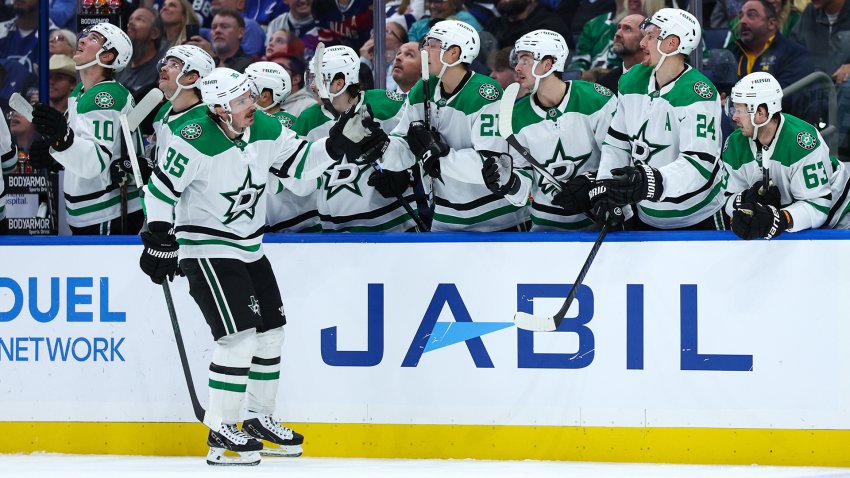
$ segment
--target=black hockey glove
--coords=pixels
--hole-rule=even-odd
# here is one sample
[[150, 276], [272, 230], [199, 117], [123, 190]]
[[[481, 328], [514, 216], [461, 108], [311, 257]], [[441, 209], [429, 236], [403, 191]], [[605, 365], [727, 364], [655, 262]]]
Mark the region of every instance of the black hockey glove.
[[30, 146], [29, 161], [32, 168], [37, 170], [43, 168], [53, 169], [57, 164], [50, 154], [50, 145], [44, 139], [35, 139]]
[[383, 197], [388, 199], [397, 198], [405, 193], [412, 184], [412, 179], [409, 170], [401, 171], [392, 171], [385, 170], [381, 171], [374, 171], [368, 178], [367, 184], [375, 188]]
[[390, 139], [379, 123], [372, 118], [371, 106], [366, 105], [366, 107], [369, 117], [363, 119], [363, 126], [369, 131], [369, 135], [360, 142], [359, 146], [362, 152], [362, 163], [373, 163], [381, 159], [390, 143]]
[[771, 239], [793, 226], [793, 220], [788, 212], [777, 208], [771, 205], [764, 205], [757, 203], [743, 203], [733, 213], [731, 225], [732, 230], [736, 235], [745, 240], [750, 240], [758, 238]]
[[752, 186], [738, 195], [735, 199], [734, 205], [736, 209], [742, 204], [755, 203], [772, 206], [778, 209], [781, 208], [781, 198], [779, 190], [777, 186], [771, 184], [766, 191], [760, 191], [762, 187], [762, 182], [760, 179]]
[[166, 277], [171, 281], [178, 270], [178, 246], [175, 236], [170, 232], [171, 224], [160, 221], [148, 223], [148, 230], [144, 230], [141, 234], [144, 250], [140, 260], [140, 267], [144, 273], [148, 275], [154, 283], [161, 284]]
[[622, 225], [625, 219], [622, 208], [611, 199], [606, 184], [609, 180], [594, 182], [588, 194], [591, 215], [597, 224], [608, 224], [611, 229], [616, 228]]
[[663, 178], [657, 170], [645, 164], [636, 163], [636, 165], [622, 168], [611, 169], [612, 178], [605, 183], [612, 201], [619, 205], [636, 203], [644, 200], [655, 201], [659, 200], [663, 192]]
[[57, 151], [64, 151], [73, 143], [73, 132], [69, 127], [64, 114], [53, 108], [42, 103], [36, 103], [33, 107], [33, 119], [32, 123], [36, 131]]
[[553, 204], [562, 207], [566, 214], [573, 215], [590, 212], [591, 206], [589, 193], [594, 183], [595, 177], [595, 171], [589, 173], [581, 174], [565, 182], [560, 182], [562, 190], [555, 193], [552, 200]]
[[352, 106], [342, 114], [330, 129], [326, 143], [326, 150], [330, 157], [336, 161], [341, 161], [344, 156], [351, 161], [356, 160], [363, 153], [358, 144], [362, 139], [362, 135], [357, 134], [362, 127], [358, 126], [358, 132], [352, 131], [356, 122], [349, 121], [356, 115], [355, 108]]
[[407, 143], [415, 157], [423, 162], [423, 168], [424, 172], [433, 178], [438, 179], [441, 177], [440, 170], [439, 158], [446, 156], [449, 152], [449, 147], [440, 134], [432, 129], [430, 132], [422, 121], [415, 121], [410, 124], [406, 138]]
[[512, 158], [509, 154], [486, 151], [480, 153], [485, 156], [482, 168], [482, 174], [486, 187], [494, 193], [503, 196], [510, 194], [514, 194], [519, 191], [521, 184], [519, 177], [513, 171], [513, 162]]

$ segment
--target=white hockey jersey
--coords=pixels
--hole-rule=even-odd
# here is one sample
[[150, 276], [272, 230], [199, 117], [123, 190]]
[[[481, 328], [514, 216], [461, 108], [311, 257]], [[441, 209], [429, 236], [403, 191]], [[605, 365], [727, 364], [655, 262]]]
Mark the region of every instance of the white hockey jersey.
[[[0, 119], [0, 222], [6, 217], [5, 180], [3, 175], [11, 173], [14, 169], [18, 161], [17, 152], [17, 148], [12, 142], [10, 133], [7, 125], [5, 119]], [[1, 115], [3, 110], [0, 110]]]
[[722, 192], [727, 177], [719, 159], [722, 140], [720, 126], [721, 110], [719, 96], [711, 82], [700, 72], [688, 66], [680, 76], [658, 90], [651, 66], [636, 65], [621, 77], [619, 84], [619, 104], [604, 144], [597, 179], [610, 178], [610, 169], [632, 165], [637, 160], [659, 170], [663, 179], [663, 194], [658, 202], [641, 201], [635, 207], [641, 221], [653, 227], [664, 229], [686, 228], [709, 218], [721, 209], [724, 199]]
[[148, 221], [174, 222], [180, 258], [230, 258], [253, 262], [262, 257], [262, 238], [265, 230], [267, 189], [278, 187], [268, 182], [270, 170], [277, 178], [318, 176], [330, 161], [325, 151], [324, 139], [312, 144], [300, 139], [292, 132], [284, 128], [278, 120], [262, 112], [256, 111], [253, 124], [236, 140], [229, 139], [214, 120], [207, 116], [171, 125], [172, 137], [167, 146], [166, 162], [157, 166], [146, 187], [145, 202]]

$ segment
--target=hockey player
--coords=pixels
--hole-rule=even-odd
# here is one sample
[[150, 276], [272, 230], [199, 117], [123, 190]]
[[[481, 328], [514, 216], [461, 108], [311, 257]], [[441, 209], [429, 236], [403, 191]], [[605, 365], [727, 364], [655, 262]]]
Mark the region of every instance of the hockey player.
[[[430, 74], [429, 91], [424, 91], [424, 82], [418, 82], [409, 93], [407, 106], [396, 129], [392, 132], [390, 144], [384, 156], [385, 169], [399, 170], [410, 168], [417, 160], [422, 162], [424, 173], [432, 178], [435, 203], [432, 231], [511, 231], [524, 230], [528, 215], [526, 208], [513, 205], [501, 195], [493, 193], [482, 183], [481, 166], [483, 156], [499, 155], [507, 150], [506, 142], [498, 136], [497, 101], [501, 95], [501, 88], [490, 78], [472, 71], [469, 66], [479, 53], [480, 40], [477, 32], [465, 22], [446, 19], [435, 24], [426, 35], [424, 49], [428, 52]], [[430, 106], [431, 130], [423, 122], [425, 94]]]
[[[281, 446], [281, 454], [299, 455], [303, 437], [272, 419], [278, 385], [285, 319], [281, 297], [271, 266], [261, 249], [266, 215], [266, 191], [275, 185], [267, 183], [270, 170], [277, 177], [315, 178], [330, 164], [329, 151], [335, 156], [345, 154], [345, 145], [352, 143], [338, 133], [345, 124], [330, 131], [329, 137], [310, 144], [283, 127], [279, 121], [255, 109], [253, 86], [247, 76], [225, 68], [217, 68], [200, 82], [201, 95], [211, 114], [170, 125], [172, 134], [164, 163], [159, 164], [146, 187], [145, 200], [149, 230], [142, 233], [144, 251], [140, 260], [141, 269], [157, 284], [173, 276], [179, 266], [189, 281], [190, 292], [204, 315], [216, 343], [209, 375], [209, 445], [208, 464], [258, 464], [261, 438]], [[249, 417], [238, 429], [240, 410], [246, 397]], [[227, 449], [241, 454], [235, 459], [224, 455]]]
[[723, 149], [722, 158], [729, 173], [725, 210], [732, 219], [731, 228], [736, 235], [746, 240], [758, 238], [771, 239], [786, 231], [793, 232], [825, 226], [847, 228], [850, 218], [844, 220], [847, 210], [848, 171], [844, 165], [830, 158], [826, 144], [816, 128], [802, 120], [781, 111], [782, 87], [773, 76], [765, 72], [756, 72], [743, 77], [733, 88], [726, 104], [726, 112], [739, 127], [729, 136]]
[[[562, 35], [551, 30], [537, 30], [522, 36], [516, 41], [513, 54], [520, 86], [531, 92], [514, 105], [513, 130], [519, 142], [561, 183], [581, 177], [580, 183], [591, 184], [599, 164], [601, 148], [618, 101], [610, 90], [599, 85], [579, 80], [564, 81], [560, 78], [570, 51]], [[531, 167], [519, 153], [513, 153], [513, 164], [490, 157], [485, 160], [482, 172], [489, 189], [503, 195], [515, 206], [524, 206], [532, 193], [531, 215], [532, 231], [587, 230], [597, 227], [585, 213], [590, 205], [569, 203], [572, 198], [569, 193], [557, 193], [557, 189], [534, 169], [532, 178], [524, 172]]]
[[725, 172], [719, 159], [721, 141], [719, 96], [711, 82], [696, 69], [685, 63], [685, 59], [700, 43], [701, 29], [695, 18], [684, 10], [664, 8], [642, 23], [644, 35], [640, 46], [649, 53], [645, 64], [635, 66], [622, 76], [619, 83], [619, 104], [603, 147], [597, 180], [606, 179], [600, 188], [592, 188], [590, 200], [596, 217], [607, 217], [609, 222], [618, 223], [617, 206], [634, 203], [637, 214], [635, 229], [725, 229], [722, 212]]
[[[5, 195], [5, 185], [4, 174], [8, 174], [12, 172], [17, 164], [17, 147], [12, 141], [10, 133], [7, 125], [5, 119], [0, 118], [0, 235], [8, 233], [8, 221], [6, 218], [5, 204], [6, 206]], [[3, 110], [0, 110], [1, 115]]]
[[[415, 228], [414, 218], [408, 214], [395, 196], [382, 194], [371, 175], [375, 172], [374, 162], [376, 157], [346, 157], [335, 163], [323, 174], [317, 206], [323, 232], [353, 232], [408, 231]], [[333, 46], [325, 49], [320, 70], [322, 78], [316, 77], [314, 81], [322, 81], [329, 94], [334, 111], [328, 111], [323, 104], [315, 104], [304, 111], [295, 122], [294, 129], [297, 134], [310, 140], [327, 136], [329, 130], [335, 123], [335, 117], [350, 109], [362, 120], [375, 121], [380, 125], [371, 141], [386, 141], [386, 134], [398, 124], [398, 113], [403, 104], [403, 97], [399, 93], [377, 89], [362, 91], [359, 84], [359, 56], [348, 46]], [[412, 189], [405, 186], [404, 200], [415, 205]], [[407, 171], [402, 171], [392, 177], [400, 177], [410, 184]], [[311, 73], [315, 75], [316, 68], [314, 56]]]
[[[271, 191], [267, 201], [267, 214], [268, 232], [320, 232], [321, 228], [317, 209], [318, 193], [317, 185], [318, 181], [291, 181], [286, 181], [286, 188], [281, 181], [276, 191]], [[291, 79], [285, 68], [275, 62], [263, 62], [251, 63], [244, 72], [254, 84], [258, 95], [256, 104], [258, 109], [278, 119], [285, 128], [292, 130], [296, 117], [282, 109], [282, 104], [290, 94], [292, 87]], [[294, 193], [294, 189], [298, 189], [298, 194]]]
[[[138, 144], [124, 146], [119, 121], [120, 115], [129, 113], [135, 105], [132, 96], [125, 87], [113, 80], [114, 74], [128, 65], [132, 55], [132, 45], [127, 35], [119, 27], [101, 22], [82, 33], [73, 59], [82, 80], [69, 97], [67, 121], [64, 114], [43, 103], [34, 104], [33, 126], [50, 145], [49, 154], [65, 168], [64, 181], [65, 201], [69, 225], [73, 234], [99, 235], [122, 233], [135, 233], [140, 230], [143, 220], [138, 191], [134, 185], [126, 188], [126, 217], [122, 217], [121, 181], [125, 178], [118, 168], [123, 147], [140, 148], [140, 137], [136, 137]], [[38, 157], [36, 162], [47, 163]]]

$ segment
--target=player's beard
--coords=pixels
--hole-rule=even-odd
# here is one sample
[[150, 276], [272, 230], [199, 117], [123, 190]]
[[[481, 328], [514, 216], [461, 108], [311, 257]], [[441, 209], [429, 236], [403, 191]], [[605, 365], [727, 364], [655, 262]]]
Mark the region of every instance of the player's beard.
[[516, 15], [522, 12], [527, 8], [530, 3], [530, 0], [507, 0], [505, 1], [500, 1], [497, 6], [497, 10], [503, 15], [510, 16]]

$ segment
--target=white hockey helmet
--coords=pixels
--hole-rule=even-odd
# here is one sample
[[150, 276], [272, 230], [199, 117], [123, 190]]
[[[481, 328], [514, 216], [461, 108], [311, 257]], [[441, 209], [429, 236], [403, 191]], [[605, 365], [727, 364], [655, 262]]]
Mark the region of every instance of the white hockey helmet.
[[[246, 92], [252, 92], [251, 96], [256, 96], [256, 91], [252, 82], [248, 79], [247, 75], [243, 74], [229, 68], [214, 68], [212, 72], [201, 80], [200, 85], [202, 100], [210, 109], [215, 114], [215, 106], [222, 106], [227, 113], [233, 113], [234, 111], [231, 105], [231, 101], [241, 96]], [[245, 108], [237, 108], [236, 111], [240, 111]]]
[[[535, 79], [535, 84], [531, 92], [533, 94], [538, 89], [540, 80], [550, 75], [556, 71], [564, 71], [565, 66], [570, 52], [566, 41], [562, 35], [556, 32], [549, 30], [541, 29], [530, 32], [524, 35], [517, 40], [511, 53], [511, 63], [514, 65], [516, 56], [522, 52], [527, 52], [531, 53], [534, 61], [531, 70], [532, 75]], [[554, 57], [554, 62], [553, 67], [548, 71], [541, 75], [536, 74], [537, 65], [547, 57]]]
[[[96, 64], [102, 67], [112, 69], [117, 72], [122, 71], [130, 62], [133, 51], [132, 44], [127, 34], [118, 27], [106, 22], [101, 22], [89, 28], [83, 32], [81, 37], [93, 32], [100, 34], [105, 40], [100, 49], [95, 55], [95, 59], [85, 64], [76, 66], [77, 71], [87, 68]], [[114, 61], [110, 64], [101, 63], [100, 55], [112, 49], [117, 52]]]
[[265, 89], [271, 89], [273, 103], [265, 107], [257, 107], [264, 111], [275, 105], [279, 105], [288, 97], [291, 92], [291, 80], [287, 71], [280, 65], [274, 62], [260, 61], [250, 65], [245, 69], [245, 73], [254, 84], [258, 94]]
[[[756, 137], [757, 129], [770, 121], [774, 114], [782, 110], [782, 100], [783, 94], [781, 85], [772, 75], [766, 72], [755, 72], [745, 76], [736, 83], [727, 99], [725, 107], [727, 115], [731, 117], [734, 112], [734, 104], [746, 104], [747, 111], [754, 128], [753, 137]], [[760, 105], [766, 105], [768, 119], [762, 123], [757, 123], [754, 118]]]
[[[337, 45], [326, 48], [323, 53], [321, 68], [322, 78], [315, 81], [322, 81], [331, 99], [335, 98], [344, 92], [349, 85], [355, 84], [359, 84], [360, 59], [356, 52], [348, 46]], [[330, 86], [334, 79], [338, 74], [342, 74], [344, 78], [344, 84], [340, 91], [336, 93], [330, 92]], [[314, 75], [316, 71], [315, 65], [316, 57], [311, 62], [311, 71]]]
[[679, 48], [673, 53], [679, 53], [688, 55], [699, 46], [701, 38], [701, 28], [695, 17], [687, 11], [675, 8], [663, 8], [645, 20], [642, 25], [642, 29], [649, 25], [655, 25], [660, 29], [659, 38], [664, 39], [673, 34], [679, 38]]
[[[433, 25], [427, 34], [426, 39], [431, 38], [441, 41], [441, 46], [440, 61], [443, 66], [438, 76], [441, 78], [447, 67], [454, 66], [461, 63], [471, 64], [478, 55], [480, 51], [480, 38], [477, 31], [471, 26], [464, 22], [456, 20], [443, 20]], [[453, 46], [460, 47], [461, 53], [458, 61], [452, 64], [446, 64], [443, 58], [446, 51]]]
[[[184, 64], [176, 79], [177, 88], [174, 93], [166, 100], [172, 101], [183, 89], [199, 87], [201, 79], [210, 74], [215, 67], [215, 63], [209, 54], [199, 47], [192, 45], [177, 45], [168, 49], [164, 57], [158, 64], [157, 71], [161, 70], [168, 58], [174, 58], [179, 60]], [[197, 72], [200, 78], [195, 83], [188, 85], [184, 85], [180, 83], [180, 78], [193, 71]]]

